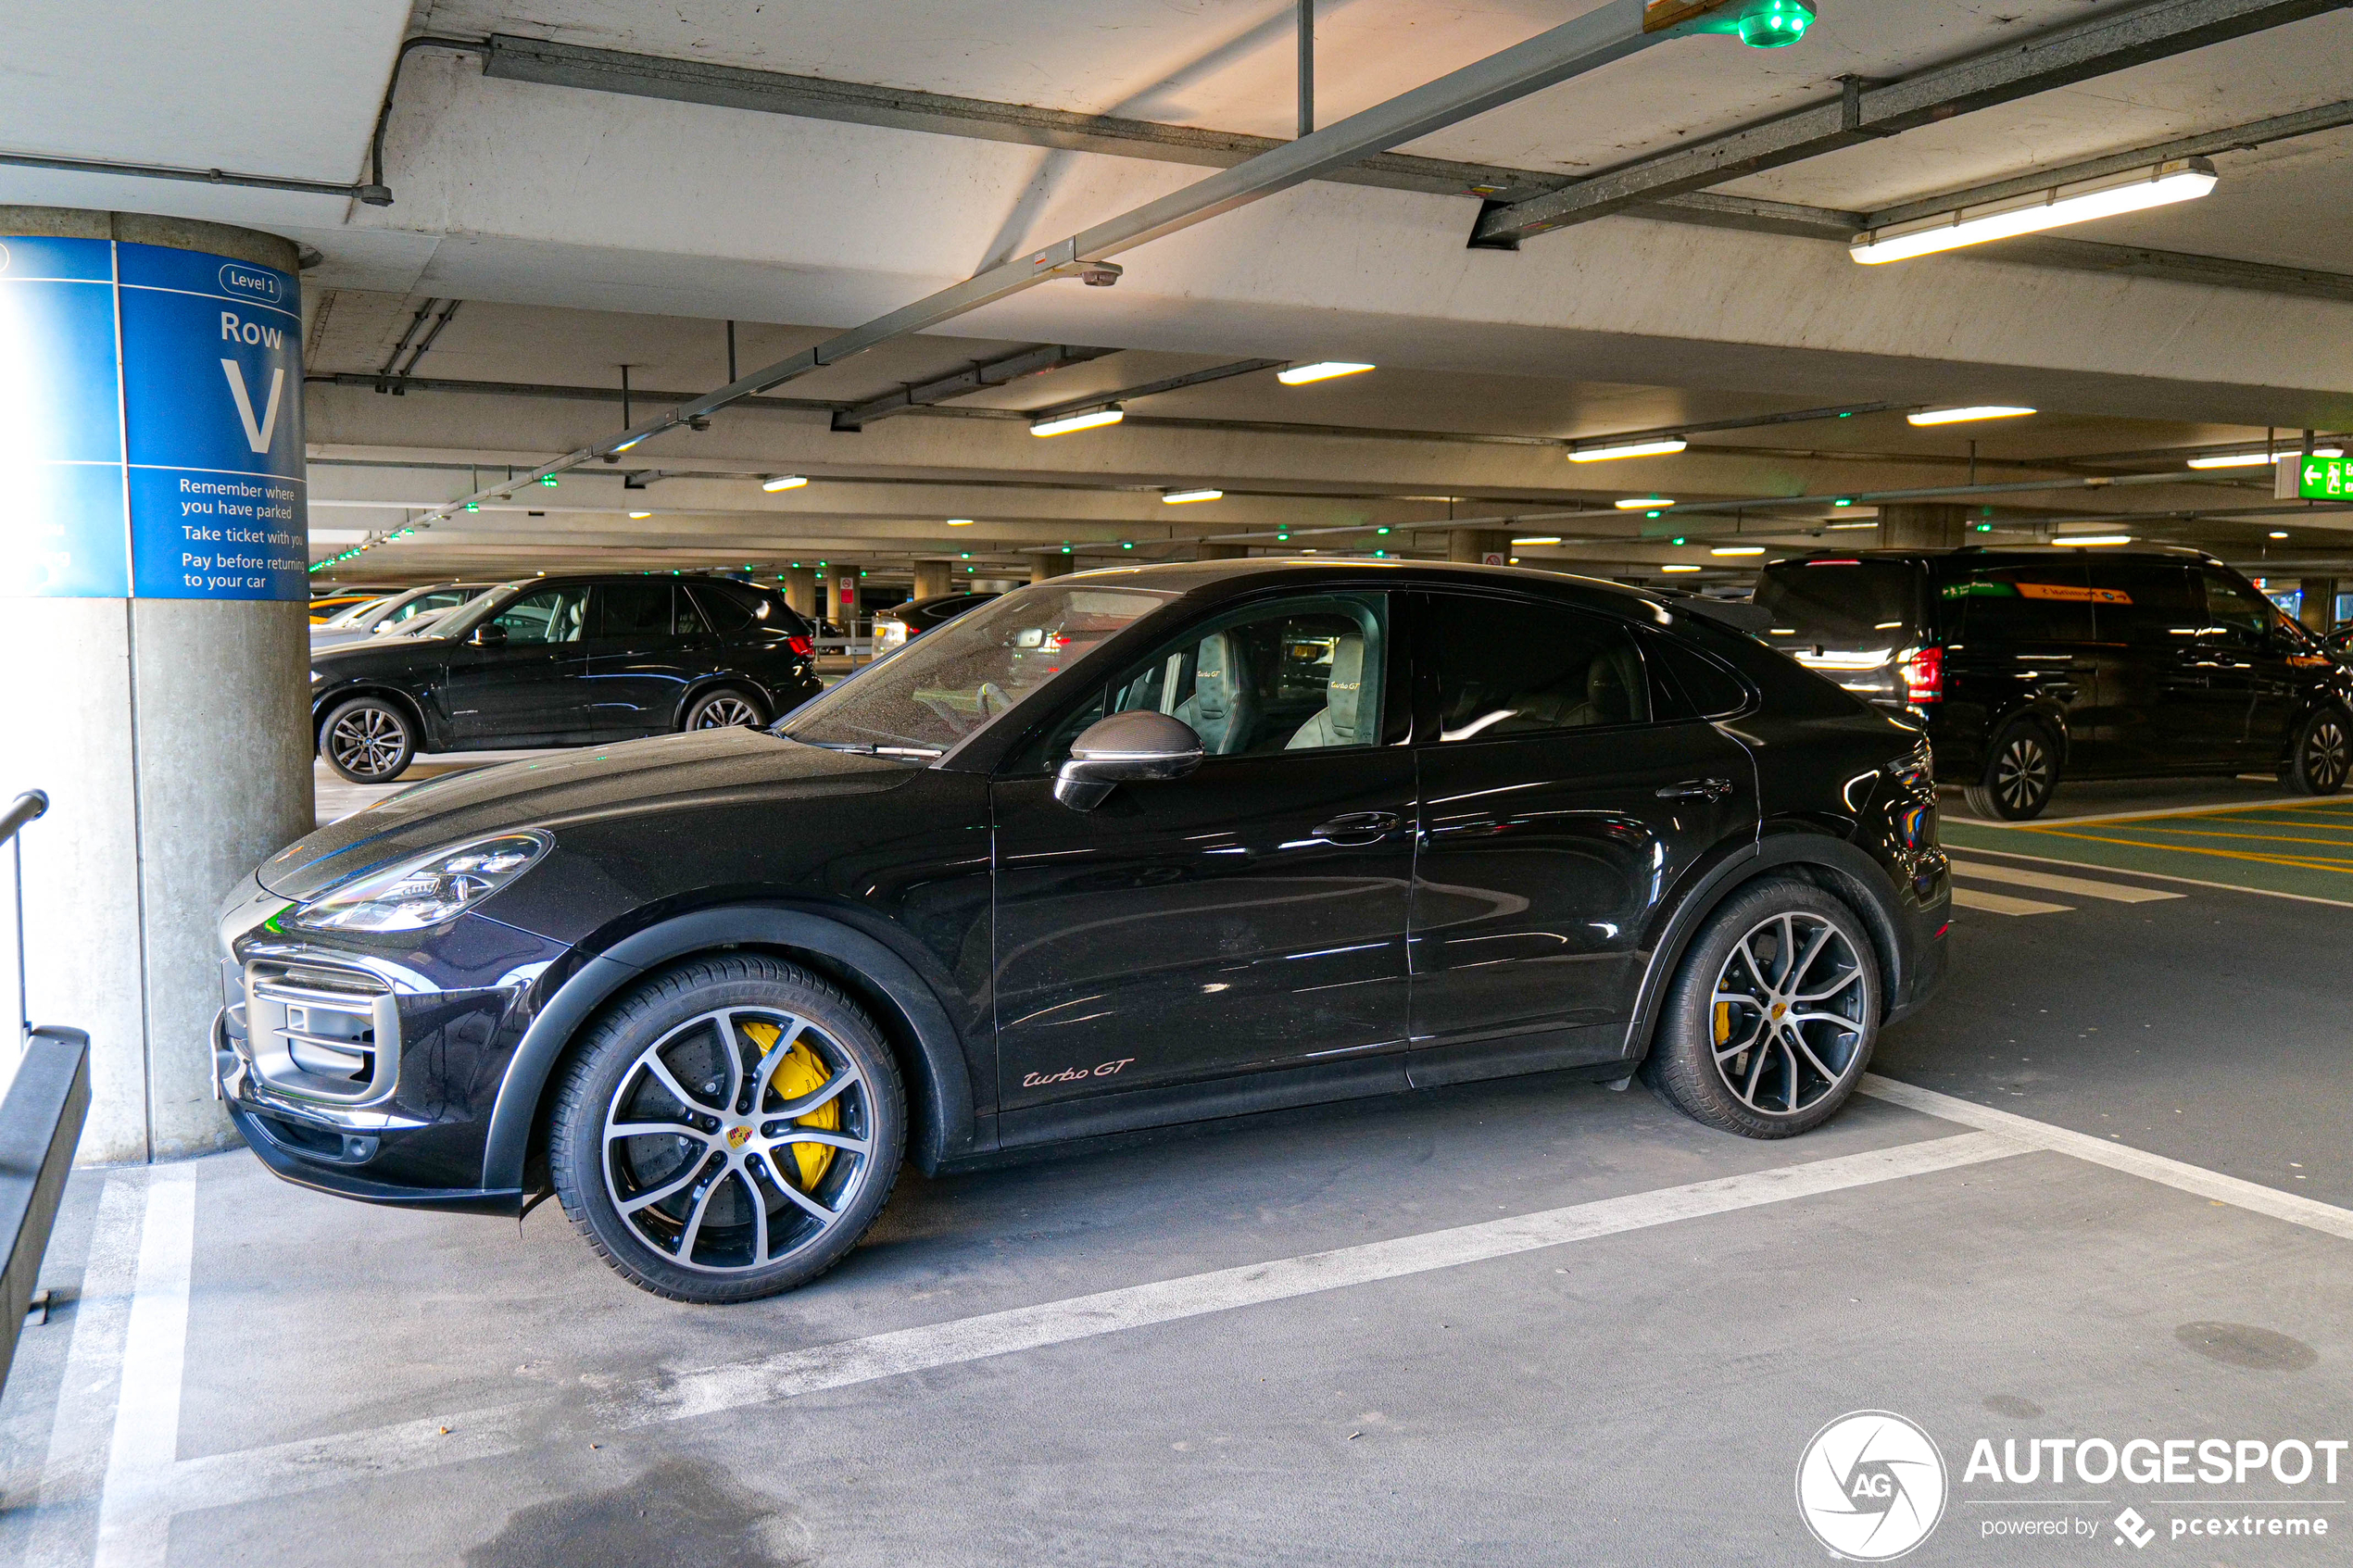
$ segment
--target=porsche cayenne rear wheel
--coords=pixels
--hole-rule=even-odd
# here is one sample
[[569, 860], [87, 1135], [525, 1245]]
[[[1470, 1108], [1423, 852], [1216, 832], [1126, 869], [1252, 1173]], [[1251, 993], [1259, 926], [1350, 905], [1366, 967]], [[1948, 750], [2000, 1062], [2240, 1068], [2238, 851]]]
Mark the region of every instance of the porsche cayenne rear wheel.
[[1771, 877], [1735, 892], [1693, 938], [1669, 987], [1643, 1077], [1672, 1104], [1703, 1123], [1762, 1139], [1790, 1136], [1816, 1127], [1843, 1105], [1869, 1063], [1881, 1013], [1880, 962], [1862, 922], [1845, 903], [1811, 884]]
[[750, 1299], [794, 1287], [827, 1272], [853, 1248], [883, 1210], [900, 1167], [905, 1134], [904, 1092], [881, 1031], [845, 994], [818, 975], [774, 958], [744, 955], [687, 962], [631, 992], [585, 1039], [559, 1091], [549, 1141], [549, 1167], [566, 1216], [613, 1269], [646, 1290], [675, 1299], [711, 1304]]

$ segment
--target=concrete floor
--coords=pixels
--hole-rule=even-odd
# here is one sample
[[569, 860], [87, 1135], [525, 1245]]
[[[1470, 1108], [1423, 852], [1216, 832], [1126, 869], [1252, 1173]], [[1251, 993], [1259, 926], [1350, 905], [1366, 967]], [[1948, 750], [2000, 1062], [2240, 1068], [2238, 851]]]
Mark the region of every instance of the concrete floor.
[[[2353, 1438], [2353, 1173], [2338, 964], [2353, 909], [2098, 871], [2082, 877], [2157, 900], [2037, 893], [2046, 913], [1962, 911], [1946, 992], [1881, 1042], [1879, 1090], [1806, 1139], [1760, 1145], [1705, 1131], [1648, 1095], [1546, 1079], [1490, 1084], [1146, 1136], [975, 1176], [905, 1180], [874, 1238], [835, 1274], [792, 1296], [730, 1310], [684, 1308], [638, 1294], [596, 1261], [550, 1205], [522, 1224], [359, 1208], [282, 1185], [242, 1153], [151, 1172], [83, 1173], [72, 1183], [47, 1274], [66, 1306], [25, 1338], [0, 1413], [6, 1473], [0, 1562], [209, 1564], [1066, 1563], [1770, 1563], [1826, 1562], [1793, 1499], [1799, 1453], [1823, 1424], [1855, 1410], [1898, 1411], [1936, 1438], [1953, 1483], [1943, 1523], [1907, 1562], [2036, 1562], [2138, 1557], [2113, 1523], [2128, 1506], [2155, 1529], [2149, 1557], [2204, 1564], [2341, 1561], [2353, 1522], [2353, 1453], [2335, 1483], [2031, 1484], [1963, 1477], [1977, 1439]], [[2273, 1518], [2329, 1521], [2327, 1539], [2246, 1536]], [[2071, 1520], [2068, 1539], [1994, 1532]], [[2171, 1534], [2227, 1516], [2237, 1538]]]

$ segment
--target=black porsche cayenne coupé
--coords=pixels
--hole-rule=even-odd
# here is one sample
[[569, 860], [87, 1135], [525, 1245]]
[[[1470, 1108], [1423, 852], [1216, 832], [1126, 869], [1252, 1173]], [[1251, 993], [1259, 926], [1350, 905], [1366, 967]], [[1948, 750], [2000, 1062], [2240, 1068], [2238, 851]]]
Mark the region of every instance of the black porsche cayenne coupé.
[[1714, 620], [1703, 602], [1504, 568], [1255, 560], [1092, 571], [1022, 589], [937, 629], [764, 730], [732, 727], [640, 741], [429, 782], [313, 834], [271, 858], [220, 918], [226, 1003], [214, 1039], [220, 1085], [256, 1154], [287, 1180], [363, 1200], [513, 1214], [550, 1190], [588, 1241], [632, 1282], [680, 1299], [741, 1300], [806, 1282], [840, 1259], [876, 1218], [905, 1160], [934, 1172], [1090, 1134], [1562, 1068], [1621, 1085], [1636, 1073], [1701, 1122], [1760, 1138], [1806, 1131], [1849, 1096], [1882, 1024], [1919, 1005], [1941, 972], [1950, 889], [1921, 734]]

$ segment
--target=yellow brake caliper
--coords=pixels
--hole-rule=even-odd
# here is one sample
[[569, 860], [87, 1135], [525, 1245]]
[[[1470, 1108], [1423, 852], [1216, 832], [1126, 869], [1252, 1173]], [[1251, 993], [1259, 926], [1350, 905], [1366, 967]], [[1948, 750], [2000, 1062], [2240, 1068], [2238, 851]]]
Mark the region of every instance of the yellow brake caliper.
[[[780, 1098], [788, 1101], [807, 1096], [828, 1082], [832, 1074], [806, 1044], [797, 1041], [780, 1060], [769, 1082]], [[837, 1151], [829, 1145], [796, 1142], [789, 1147], [804, 1189], [812, 1189], [829, 1169]], [[841, 1104], [837, 1098], [796, 1119], [795, 1123], [827, 1131], [838, 1131], [841, 1123]], [[764, 1052], [772, 1048], [783, 1032], [775, 1023], [759, 1022], [743, 1024], [743, 1033]]]

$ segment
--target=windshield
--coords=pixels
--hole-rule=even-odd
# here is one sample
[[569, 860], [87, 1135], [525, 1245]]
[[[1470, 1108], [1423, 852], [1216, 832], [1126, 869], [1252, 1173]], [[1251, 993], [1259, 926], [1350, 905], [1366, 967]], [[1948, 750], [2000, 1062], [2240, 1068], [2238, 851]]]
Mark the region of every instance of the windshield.
[[1894, 647], [1914, 640], [1920, 617], [1919, 568], [1906, 561], [1827, 559], [1777, 562], [1765, 570], [1754, 603], [1773, 617], [1765, 637], [1771, 646], [1818, 645], [1845, 649]]
[[1167, 593], [1070, 583], [1037, 584], [972, 611], [910, 641], [904, 648], [803, 706], [777, 727], [779, 733], [812, 745], [912, 756], [938, 756], [986, 723], [1007, 712], [1088, 652], [1176, 596]]
[[518, 582], [496, 585], [480, 593], [474, 597], [440, 613], [433, 621], [433, 635], [460, 635], [510, 602], [527, 583]]
[[354, 606], [322, 623], [321, 630], [341, 630], [355, 628], [365, 618], [390, 603], [395, 596], [386, 596]]

